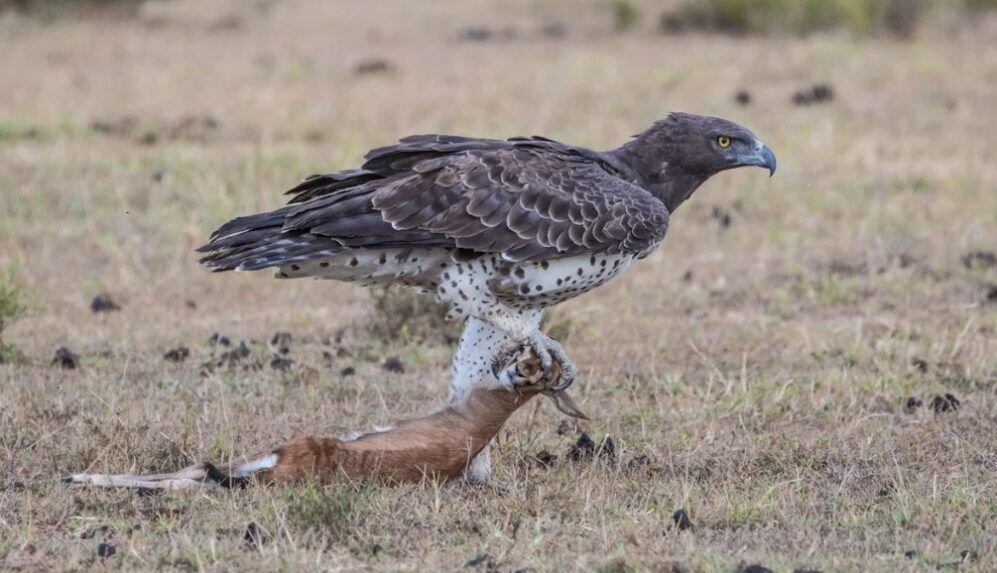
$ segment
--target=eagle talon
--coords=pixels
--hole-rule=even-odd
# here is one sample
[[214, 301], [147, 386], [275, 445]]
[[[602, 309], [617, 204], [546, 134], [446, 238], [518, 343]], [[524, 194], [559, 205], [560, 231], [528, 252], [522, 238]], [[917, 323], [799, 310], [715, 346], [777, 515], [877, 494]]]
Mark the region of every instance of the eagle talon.
[[575, 380], [577, 371], [575, 365], [568, 356], [564, 348], [559, 342], [537, 330], [527, 338], [527, 344], [533, 348], [540, 360], [542, 369], [546, 371], [552, 368], [556, 359], [560, 372], [560, 382], [551, 389], [557, 391], [564, 390], [571, 386]]
[[562, 381], [558, 384], [552, 387], [551, 390], [555, 392], [560, 392], [568, 389], [572, 385], [574, 381], [574, 377], [570, 378], [571, 379], [562, 376]]
[[516, 356], [506, 365], [501, 374], [501, 379], [508, 390], [522, 394], [535, 393], [540, 393], [550, 398], [558, 410], [569, 416], [582, 419], [589, 419], [564, 389], [571, 384], [562, 382], [563, 372], [561, 362], [552, 362], [551, 369], [542, 369], [540, 356], [532, 346], [527, 346], [516, 351]]

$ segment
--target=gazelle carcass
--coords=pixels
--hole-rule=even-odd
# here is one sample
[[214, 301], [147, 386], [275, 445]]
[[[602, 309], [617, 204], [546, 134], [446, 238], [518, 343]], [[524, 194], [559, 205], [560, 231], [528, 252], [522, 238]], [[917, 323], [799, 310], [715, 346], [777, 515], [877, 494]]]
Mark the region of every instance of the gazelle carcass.
[[575, 417], [586, 418], [564, 390], [553, 390], [560, 383], [561, 369], [556, 361], [545, 371], [538, 356], [531, 348], [519, 350], [508, 356], [505, 367], [495, 374], [501, 387], [474, 386], [463, 398], [428, 416], [401, 422], [389, 429], [367, 433], [352, 439], [344, 439], [304, 436], [251, 459], [246, 463], [220, 468], [208, 463], [197, 464], [173, 473], [145, 475], [77, 474], [65, 478], [66, 483], [96, 486], [158, 490], [187, 489], [221, 489], [246, 486], [251, 483], [278, 484], [313, 480], [322, 484], [341, 480], [374, 479], [394, 483], [415, 482], [426, 478], [449, 480], [464, 473], [474, 458], [492, 439], [510, 416], [536, 394], [545, 394], [552, 398], [560, 411]]

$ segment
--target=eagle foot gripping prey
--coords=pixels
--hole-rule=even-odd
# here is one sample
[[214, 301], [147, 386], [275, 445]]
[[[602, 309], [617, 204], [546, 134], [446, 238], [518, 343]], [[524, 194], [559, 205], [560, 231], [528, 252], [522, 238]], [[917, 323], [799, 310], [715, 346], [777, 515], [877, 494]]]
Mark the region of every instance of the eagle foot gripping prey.
[[543, 357], [532, 347], [526, 347], [513, 352], [506, 360], [512, 359], [496, 376], [513, 391], [532, 392], [539, 392], [552, 400], [558, 410], [566, 415], [582, 419], [589, 419], [574, 402], [566, 390], [573, 380], [566, 382], [564, 377], [568, 362], [558, 360], [552, 361], [545, 367]]

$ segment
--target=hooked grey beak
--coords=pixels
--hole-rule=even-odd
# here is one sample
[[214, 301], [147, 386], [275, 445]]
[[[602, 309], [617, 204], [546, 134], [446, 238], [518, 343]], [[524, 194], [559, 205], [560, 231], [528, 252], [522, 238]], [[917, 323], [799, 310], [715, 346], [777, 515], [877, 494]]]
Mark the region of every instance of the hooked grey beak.
[[777, 165], [776, 157], [771, 149], [760, 141], [756, 140], [756, 144], [753, 152], [742, 158], [742, 164], [767, 168], [770, 173], [770, 177], [775, 173]]

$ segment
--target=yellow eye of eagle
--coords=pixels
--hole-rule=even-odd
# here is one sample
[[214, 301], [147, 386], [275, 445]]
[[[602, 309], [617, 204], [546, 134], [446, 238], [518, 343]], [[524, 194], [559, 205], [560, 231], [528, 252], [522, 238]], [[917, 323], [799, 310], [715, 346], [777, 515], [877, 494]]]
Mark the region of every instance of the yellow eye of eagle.
[[717, 143], [721, 149], [725, 149], [731, 145], [731, 139], [726, 136], [719, 136], [717, 139]]

